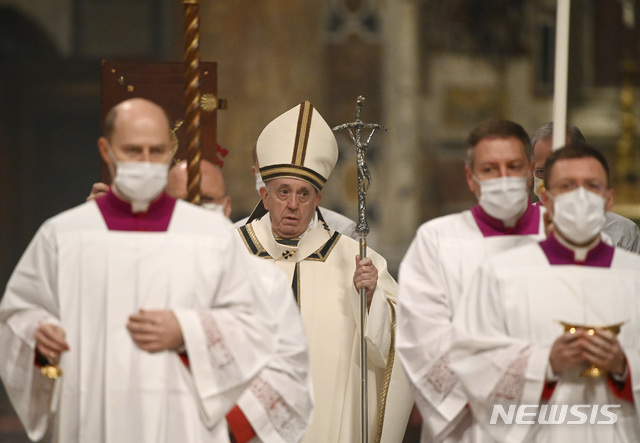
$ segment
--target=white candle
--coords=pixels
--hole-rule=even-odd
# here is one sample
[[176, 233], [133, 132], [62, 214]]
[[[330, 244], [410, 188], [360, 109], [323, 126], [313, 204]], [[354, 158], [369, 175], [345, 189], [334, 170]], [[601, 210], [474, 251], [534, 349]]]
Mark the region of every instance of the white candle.
[[567, 93], [568, 69], [569, 35], [570, 11], [570, 0], [558, 0], [557, 6], [556, 29], [555, 56], [554, 88], [553, 111], [553, 132], [552, 145], [554, 150], [558, 149], [566, 144], [566, 135]]

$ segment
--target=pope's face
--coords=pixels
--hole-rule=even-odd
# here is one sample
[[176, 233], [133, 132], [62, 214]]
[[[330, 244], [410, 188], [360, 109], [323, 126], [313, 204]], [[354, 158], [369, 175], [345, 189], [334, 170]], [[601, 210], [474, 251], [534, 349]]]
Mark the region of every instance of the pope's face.
[[311, 184], [303, 180], [291, 178], [279, 178], [268, 181], [266, 188], [261, 188], [260, 193], [265, 207], [269, 212], [272, 223], [272, 229], [275, 235], [284, 238], [293, 238], [298, 237], [304, 233], [313, 217], [320, 200], [321, 196]]

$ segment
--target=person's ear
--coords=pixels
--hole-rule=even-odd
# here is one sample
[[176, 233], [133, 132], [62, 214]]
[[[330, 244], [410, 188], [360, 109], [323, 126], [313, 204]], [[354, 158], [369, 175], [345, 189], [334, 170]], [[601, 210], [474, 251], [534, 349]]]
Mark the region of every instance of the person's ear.
[[470, 190], [474, 195], [479, 196], [479, 185], [473, 177], [473, 173], [471, 169], [470, 169], [468, 165], [465, 165], [465, 175], [468, 186]]
[[223, 212], [227, 218], [230, 218], [231, 212], [231, 207], [232, 209], [231, 202], [231, 197], [229, 196], [225, 196], [225, 201], [223, 204]]
[[614, 190], [615, 189], [611, 188], [609, 190], [608, 188], [605, 206], [605, 211], [610, 211], [614, 204]]
[[102, 159], [107, 165], [111, 166], [112, 164], [112, 160], [108, 153], [109, 151], [109, 143], [105, 137], [100, 137], [98, 140], [98, 146], [100, 154]]
[[259, 191], [261, 198], [263, 202], [264, 207], [268, 210], [267, 199], [268, 193], [267, 186], [263, 187], [261, 187]]
[[547, 213], [551, 216], [553, 216], [553, 201], [549, 196], [547, 191], [545, 189], [545, 191], [541, 193], [540, 198], [541, 203], [543, 204], [546, 209]]
[[113, 162], [112, 156], [109, 155], [109, 143], [105, 137], [100, 137], [98, 140], [98, 146], [100, 155], [102, 159], [106, 164], [112, 178], [116, 177], [115, 176], [115, 166]]

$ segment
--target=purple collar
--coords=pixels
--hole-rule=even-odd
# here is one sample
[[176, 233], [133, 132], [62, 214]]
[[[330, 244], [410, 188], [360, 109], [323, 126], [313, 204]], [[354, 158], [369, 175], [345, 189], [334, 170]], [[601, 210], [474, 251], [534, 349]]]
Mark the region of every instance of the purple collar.
[[167, 231], [175, 205], [176, 200], [168, 195], [164, 192], [150, 204], [147, 212], [135, 213], [132, 212], [130, 203], [120, 199], [115, 194], [111, 188], [106, 194], [96, 199], [97, 204], [109, 230], [120, 231], [136, 231], [163, 232]]
[[574, 252], [560, 243], [555, 237], [552, 231], [547, 239], [539, 243], [548, 260], [551, 265], [579, 265], [597, 267], [610, 267], [613, 259], [615, 248], [601, 241], [587, 253], [586, 259], [581, 262], [574, 260]]
[[479, 204], [470, 209], [477, 225], [484, 237], [507, 235], [534, 235], [539, 233], [540, 227], [540, 208], [528, 202], [526, 211], [518, 220], [515, 226], [511, 228], [505, 227], [503, 222], [490, 216], [484, 211]]

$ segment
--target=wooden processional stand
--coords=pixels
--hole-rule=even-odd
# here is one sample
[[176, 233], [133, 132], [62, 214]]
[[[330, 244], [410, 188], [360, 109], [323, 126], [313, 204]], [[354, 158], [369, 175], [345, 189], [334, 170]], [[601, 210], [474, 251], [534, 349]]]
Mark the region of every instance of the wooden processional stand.
[[[175, 149], [174, 160], [188, 160], [188, 200], [195, 204], [200, 204], [199, 181], [199, 164], [201, 159], [205, 159], [215, 164], [220, 164], [217, 146], [217, 110], [226, 108], [226, 101], [217, 97], [217, 62], [200, 62], [199, 43], [199, 5], [197, 0], [184, 0], [185, 20], [185, 62], [148, 62], [103, 60], [101, 71], [101, 119], [103, 123], [107, 112], [115, 105], [127, 99], [138, 97], [148, 99], [157, 103], [167, 112], [174, 137]], [[105, 163], [101, 160], [101, 180], [105, 183], [111, 183], [111, 176]]]

